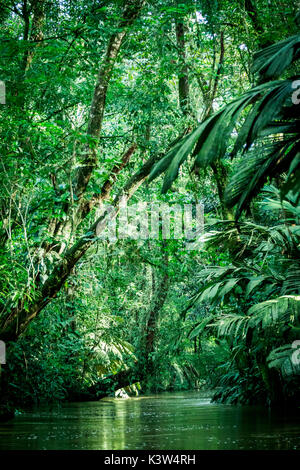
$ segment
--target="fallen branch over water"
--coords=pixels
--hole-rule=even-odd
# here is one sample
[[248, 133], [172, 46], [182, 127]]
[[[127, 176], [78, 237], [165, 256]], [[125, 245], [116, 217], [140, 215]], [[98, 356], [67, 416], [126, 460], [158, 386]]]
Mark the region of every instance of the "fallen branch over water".
[[143, 379], [143, 374], [136, 368], [130, 368], [132, 369], [123, 370], [115, 374], [112, 374], [100, 379], [94, 384], [85, 390], [79, 391], [78, 392], [70, 391], [68, 397], [70, 401], [96, 401], [100, 399], [111, 395], [115, 392], [120, 389], [134, 384], [138, 382]]

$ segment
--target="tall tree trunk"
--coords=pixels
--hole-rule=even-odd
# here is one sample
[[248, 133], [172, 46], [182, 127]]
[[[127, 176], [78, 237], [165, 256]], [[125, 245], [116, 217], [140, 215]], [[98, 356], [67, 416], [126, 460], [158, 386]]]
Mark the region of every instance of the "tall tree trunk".
[[[6, 311], [2, 315], [0, 319], [0, 339], [7, 341], [14, 341], [26, 330], [27, 326], [57, 295], [69, 276], [73, 268], [91, 246], [97, 241], [98, 237], [105, 225], [106, 219], [109, 215], [107, 211], [104, 212], [89, 228], [84, 235], [75, 242], [68, 250], [63, 253], [61, 260], [54, 266], [52, 271], [44, 284], [36, 286], [35, 298], [28, 303], [25, 309], [24, 302], [29, 299], [26, 295], [19, 303], [16, 307], [8, 307]], [[113, 205], [117, 214], [120, 202], [128, 201], [134, 193], [146, 179], [155, 163], [161, 159], [162, 155], [152, 155], [132, 177], [128, 181], [116, 196], [113, 202]], [[173, 141], [170, 145], [171, 148], [182, 136]]]
[[169, 286], [168, 259], [167, 245], [165, 241], [162, 246], [163, 251], [162, 270], [161, 278], [158, 280], [155, 279], [154, 267], [152, 273], [153, 279], [152, 283], [153, 295], [151, 302], [150, 309], [147, 316], [148, 316], [145, 333], [145, 355], [144, 359], [145, 363], [146, 376], [152, 375], [154, 363], [151, 356], [154, 351], [154, 345], [159, 315], [167, 297]]
[[[121, 21], [117, 24], [116, 32], [112, 34], [108, 43], [102, 64], [99, 69], [89, 113], [87, 132], [88, 143], [86, 145], [81, 163], [75, 176], [72, 189], [73, 197], [76, 196], [76, 207], [72, 207], [71, 201], [64, 204], [64, 211], [67, 215], [66, 222], [56, 221], [53, 227], [53, 232], [61, 236], [68, 235], [72, 227], [76, 227], [86, 216], [94, 205], [101, 200], [105, 199], [106, 195], [102, 194], [88, 202], [84, 198], [89, 182], [94, 171], [98, 165], [98, 149], [103, 121], [107, 92], [114, 66], [119, 54], [120, 50], [129, 28], [138, 16], [146, 0], [128, 0], [125, 4]], [[126, 164], [136, 148], [135, 144], [128, 150], [128, 158], [125, 163]], [[118, 174], [117, 170], [113, 169], [113, 173]]]
[[264, 35], [264, 31], [263, 24], [260, 18], [259, 14], [255, 0], [245, 0], [245, 10], [252, 24], [252, 26], [254, 30], [257, 34], [258, 45], [259, 49], [266, 47], [271, 44], [270, 40], [265, 39]]
[[117, 58], [128, 29], [133, 23], [138, 16], [144, 4], [144, 0], [129, 0], [124, 4], [126, 5], [124, 10], [122, 19], [118, 26], [116, 33], [112, 34], [106, 52], [103, 62], [99, 70], [91, 106], [87, 132], [90, 142], [87, 147], [80, 167], [76, 177], [74, 192], [80, 201], [85, 192], [93, 171], [97, 165], [98, 161], [97, 156], [97, 145], [99, 140], [102, 127], [107, 91], [115, 62]]
[[[211, 81], [209, 90], [207, 90], [201, 80], [201, 77], [198, 77], [199, 84], [203, 95], [203, 101], [205, 105], [203, 113], [203, 120], [207, 119], [213, 112], [213, 104], [217, 94], [220, 77], [222, 76], [225, 56], [224, 33], [222, 30], [220, 33], [220, 52], [218, 64], [215, 74], [215, 79]], [[210, 165], [212, 169], [217, 188], [223, 219], [228, 220], [232, 220], [234, 217], [232, 211], [226, 207], [224, 197], [225, 190], [228, 179], [228, 174], [227, 169], [222, 160], [217, 160]], [[194, 168], [197, 174], [198, 169]]]
[[[82, 199], [93, 171], [97, 165], [97, 147], [102, 125], [107, 90], [113, 68], [128, 28], [138, 16], [145, 0], [130, 0], [125, 3], [123, 14], [116, 33], [111, 36], [103, 63], [99, 71], [91, 106], [87, 134], [94, 141], [88, 145], [82, 164], [78, 171], [74, 190], [78, 197], [78, 203], [77, 216], [80, 221], [90, 209]], [[37, 282], [34, 298], [25, 307], [25, 298], [21, 300], [17, 306], [9, 310], [0, 319], [0, 337], [7, 341], [14, 341], [26, 328], [29, 322], [56, 296], [75, 265], [97, 238], [97, 227], [106, 217], [108, 213], [104, 213], [89, 229], [87, 233], [74, 243], [64, 254], [62, 258], [54, 267], [47, 280], [41, 285]], [[155, 158], [151, 157], [143, 166], [129, 181], [123, 189], [125, 197], [128, 199], [148, 175]], [[37, 18], [35, 30], [39, 30], [42, 23], [41, 8], [45, 0], [36, 0], [35, 4]], [[135, 149], [135, 145], [124, 158], [126, 164]], [[109, 182], [103, 189], [103, 198], [105, 198], [109, 190]], [[117, 209], [123, 194], [116, 197], [114, 204]], [[117, 169], [113, 173], [118, 174]]]
[[182, 112], [186, 115], [191, 113], [190, 99], [189, 89], [188, 68], [186, 62], [186, 56], [185, 33], [185, 25], [183, 19], [175, 19], [176, 38], [180, 68], [178, 82], [179, 103], [181, 108]]
[[224, 196], [225, 190], [227, 184], [228, 178], [228, 172], [226, 167], [222, 160], [218, 160], [210, 164], [213, 172], [217, 187], [218, 194], [221, 206], [222, 216], [224, 220], [233, 220], [234, 216], [232, 210], [226, 207]]
[[[32, 20], [31, 31], [29, 39], [30, 43], [29, 47], [25, 50], [23, 61], [23, 73], [25, 74], [30, 67], [34, 56], [35, 49], [44, 38], [43, 31], [45, 19], [45, 13], [44, 9], [45, 5], [45, 0], [33, 0], [31, 1], [33, 15]], [[24, 30], [24, 40], [27, 42], [29, 33], [29, 12], [27, 8], [27, 1], [24, 1], [23, 8], [23, 18], [25, 23]]]

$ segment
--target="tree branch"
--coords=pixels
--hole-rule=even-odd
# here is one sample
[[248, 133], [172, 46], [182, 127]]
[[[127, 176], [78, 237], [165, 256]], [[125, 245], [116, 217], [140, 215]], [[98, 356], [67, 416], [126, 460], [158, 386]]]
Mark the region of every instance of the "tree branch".
[[97, 148], [100, 136], [103, 120], [107, 91], [114, 65], [116, 61], [122, 44], [126, 35], [128, 27], [131, 26], [139, 14], [145, 0], [129, 0], [126, 3], [122, 19], [119, 24], [116, 32], [111, 36], [102, 65], [99, 71], [91, 106], [87, 132], [91, 142], [87, 145], [81, 166], [78, 171], [75, 184], [74, 191], [79, 201], [82, 198], [91, 177], [92, 173], [98, 162], [97, 155]]
[[[0, 325], [1, 339], [8, 341], [15, 341], [26, 329], [28, 325], [51, 300], [56, 297], [66, 280], [69, 276], [73, 268], [91, 246], [98, 240], [99, 234], [99, 226], [104, 228], [106, 220], [110, 215], [108, 210], [105, 210], [101, 216], [91, 225], [85, 234], [74, 243], [72, 247], [67, 250], [54, 268], [51, 274], [44, 283], [35, 293], [35, 299], [29, 302], [25, 309], [24, 305], [26, 297], [21, 300], [17, 306], [11, 309], [7, 316], [3, 315]], [[124, 187], [115, 198], [113, 202], [117, 214], [121, 202], [127, 201], [143, 182], [149, 174], [153, 165], [161, 156], [151, 156], [145, 163], [128, 181]]]

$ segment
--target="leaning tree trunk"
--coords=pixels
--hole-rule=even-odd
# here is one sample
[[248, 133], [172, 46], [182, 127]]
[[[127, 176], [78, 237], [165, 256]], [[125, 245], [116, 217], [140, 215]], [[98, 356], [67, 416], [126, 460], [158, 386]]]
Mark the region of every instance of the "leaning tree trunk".
[[[84, 197], [87, 187], [93, 172], [98, 166], [97, 153], [104, 113], [107, 91], [114, 65], [128, 30], [140, 13], [145, 0], [128, 0], [124, 5], [123, 13], [115, 32], [110, 38], [103, 61], [100, 67], [91, 105], [87, 133], [89, 143], [85, 150], [83, 158], [74, 182], [74, 193], [77, 197], [77, 203], [76, 218], [79, 223], [92, 208], [87, 207]], [[46, 281], [41, 284], [40, 278], [35, 279], [35, 290], [32, 300], [27, 304], [26, 296], [18, 302], [16, 306], [10, 303], [0, 319], [0, 338], [6, 342], [15, 341], [26, 329], [28, 325], [51, 300], [56, 297], [74, 267], [88, 249], [97, 239], [97, 228], [108, 214], [104, 213], [89, 229], [87, 233], [74, 242], [72, 246], [64, 252], [62, 258], [55, 264]], [[32, 2], [33, 12], [32, 29], [30, 38], [32, 42], [25, 52], [22, 68], [23, 77], [32, 63], [34, 52], [33, 44], [37, 44], [43, 40], [44, 7], [44, 0], [36, 0]], [[137, 174], [132, 177], [124, 188], [125, 196], [128, 199], [148, 175], [154, 160], [150, 159]], [[28, 2], [24, 2], [25, 26], [24, 39], [28, 41], [29, 33], [29, 12], [26, 8]], [[3, 401], [5, 393], [1, 374], [0, 379], [1, 397]], [[69, 217], [73, 216], [71, 207], [67, 205], [66, 212]], [[121, 196], [115, 199], [114, 204], [117, 209]], [[125, 165], [133, 152], [129, 150], [129, 156], [125, 158]], [[22, 99], [22, 106], [26, 101]], [[103, 190], [109, 190], [108, 186]]]
[[108, 375], [103, 378], [101, 378], [95, 383], [86, 389], [79, 391], [74, 392], [73, 390], [69, 390], [68, 395], [68, 399], [71, 401], [96, 401], [102, 398], [113, 395], [116, 391], [120, 389], [136, 383], [140, 381], [144, 378], [144, 375], [139, 368], [137, 363], [135, 367], [123, 370], [115, 374]]

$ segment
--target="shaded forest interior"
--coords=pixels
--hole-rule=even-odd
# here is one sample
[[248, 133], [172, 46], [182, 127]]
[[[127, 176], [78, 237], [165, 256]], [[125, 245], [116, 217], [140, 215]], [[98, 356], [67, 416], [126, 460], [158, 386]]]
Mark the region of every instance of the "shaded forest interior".
[[[0, 341], [6, 356], [0, 367], [1, 412], [6, 418], [16, 408], [21, 410], [36, 403], [70, 400], [96, 400], [108, 395], [131, 395], [169, 390], [213, 389], [215, 402], [298, 406], [300, 378], [300, 261], [299, 252], [300, 222], [300, 112], [300, 18], [298, 2], [289, 0], [182, 0], [98, 0], [0, 0], [0, 159]], [[132, 227], [131, 237], [122, 235], [121, 210], [141, 207], [139, 229], [159, 205], [184, 211], [186, 205], [203, 207], [204, 229], [191, 240], [176, 235], [171, 214], [169, 235], [163, 232], [163, 214], [158, 215], [158, 236], [142, 236]], [[108, 224], [117, 227], [115, 240], [104, 236]]]

